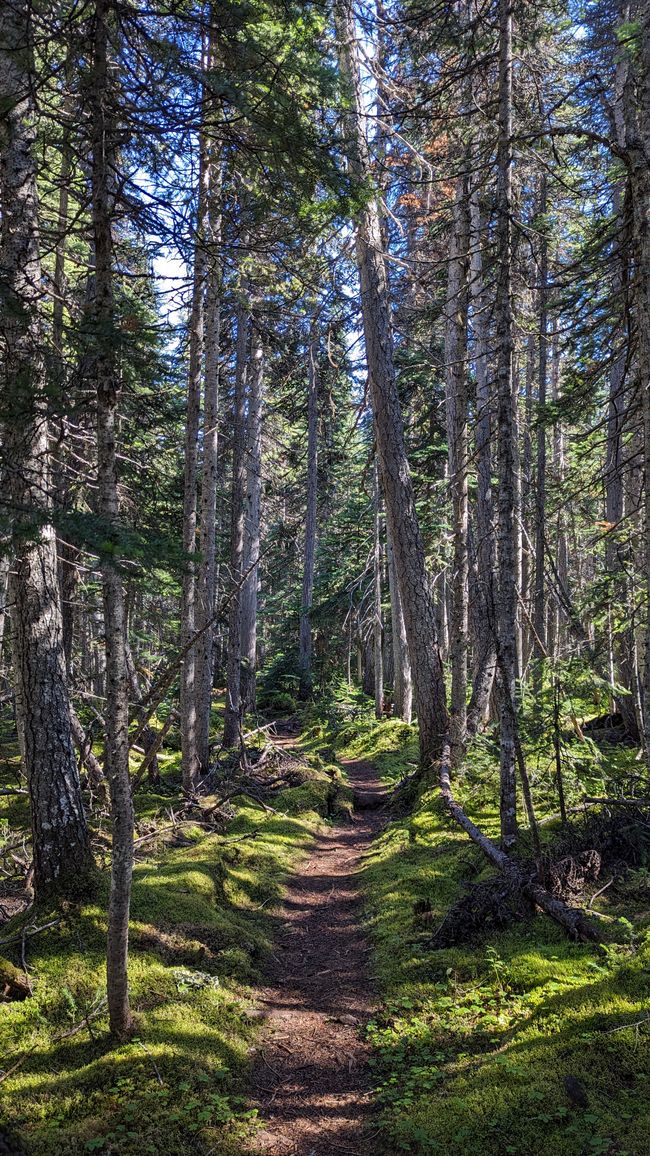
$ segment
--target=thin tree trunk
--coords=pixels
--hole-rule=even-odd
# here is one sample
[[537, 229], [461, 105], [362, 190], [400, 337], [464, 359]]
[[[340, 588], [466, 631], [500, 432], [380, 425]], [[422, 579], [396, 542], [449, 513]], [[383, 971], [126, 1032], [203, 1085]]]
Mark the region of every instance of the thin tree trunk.
[[197, 760], [201, 775], [208, 771], [213, 675], [214, 627], [205, 625], [213, 621], [216, 592], [216, 504], [218, 473], [218, 440], [221, 273], [219, 255], [221, 239], [221, 178], [219, 157], [212, 155], [215, 146], [211, 146], [208, 157], [207, 255], [209, 260], [207, 275], [204, 336], [205, 358], [204, 377], [203, 452], [199, 535], [201, 560], [197, 578], [195, 628], [204, 631], [196, 648], [196, 742]]
[[201, 773], [197, 742], [197, 709], [196, 648], [185, 649], [196, 630], [196, 564], [194, 558], [197, 548], [197, 510], [198, 442], [201, 402], [201, 381], [204, 334], [204, 303], [206, 268], [206, 226], [208, 170], [204, 137], [201, 133], [200, 144], [198, 204], [194, 257], [192, 300], [189, 333], [189, 362], [185, 437], [183, 499], [183, 549], [186, 559], [181, 592], [181, 648], [186, 652], [181, 669], [180, 690], [181, 765], [184, 791], [191, 793], [195, 788]]
[[51, 507], [48, 467], [47, 391], [43, 353], [44, 338], [39, 316], [42, 279], [39, 248], [38, 198], [36, 184], [34, 112], [31, 95], [34, 90], [34, 66], [30, 32], [30, 5], [19, 0], [2, 8], [0, 18], [0, 202], [2, 226], [0, 256], [4, 301], [1, 324], [5, 426], [2, 449], [9, 468], [8, 517], [13, 533], [13, 558], [9, 585], [17, 726], [30, 796], [33, 842], [35, 892], [38, 897], [48, 892], [75, 893], [86, 878], [93, 863], [71, 730], [54, 528], [47, 520]]
[[381, 499], [376, 458], [373, 470], [374, 480], [373, 489], [374, 523], [373, 568], [373, 631], [374, 677], [375, 717], [380, 720], [383, 716], [384, 687], [382, 598]]
[[241, 677], [241, 694], [244, 712], [255, 711], [256, 699], [257, 631], [260, 543], [260, 527], [262, 480], [262, 420], [264, 377], [264, 350], [260, 329], [254, 318], [251, 330], [250, 382], [247, 412], [246, 435], [246, 460], [247, 482], [245, 521], [244, 570], [248, 575], [242, 589], [241, 628], [241, 646], [242, 654]]
[[[362, 314], [368, 371], [378, 453], [380, 479], [395, 556], [398, 581], [401, 593], [418, 710], [421, 766], [425, 770], [440, 754], [448, 723], [443, 672], [437, 641], [435, 612], [431, 595], [405, 444], [403, 421], [395, 375], [389, 289], [383, 253], [379, 204], [376, 196], [369, 196], [359, 214], [356, 235], [357, 258], [360, 276]], [[350, 0], [337, 0], [336, 9], [341, 67], [350, 92], [351, 105], [348, 117], [348, 145], [351, 172], [358, 181], [367, 182], [371, 174], [370, 158], [364, 129], [353, 10]]]
[[308, 697], [312, 686], [312, 644], [310, 615], [313, 601], [315, 557], [317, 524], [318, 472], [318, 385], [317, 340], [315, 324], [312, 324], [308, 352], [307, 469], [306, 512], [299, 647], [300, 689], [302, 697]]
[[515, 426], [513, 408], [513, 334], [511, 274], [512, 250], [511, 223], [512, 201], [512, 25], [511, 0], [500, 0], [499, 87], [497, 173], [497, 238], [498, 262], [496, 306], [498, 408], [499, 496], [498, 567], [498, 649], [503, 682], [500, 711], [501, 842], [505, 849], [512, 847], [517, 839], [515, 756], [515, 719], [509, 704], [516, 702], [516, 609], [517, 605], [515, 511]]
[[469, 209], [467, 199], [466, 176], [457, 177], [450, 245], [447, 296], [445, 310], [446, 414], [453, 539], [453, 567], [451, 587], [450, 633], [451, 690], [450, 735], [453, 762], [457, 763], [462, 755], [466, 736], [469, 620], [468, 591], [469, 568], [468, 535], [467, 315], [468, 311], [468, 256], [470, 236]]
[[3, 669], [3, 654], [6, 622], [7, 618], [8, 584], [10, 565], [10, 561], [7, 544], [4, 548], [7, 552], [0, 556], [0, 674]]
[[[536, 458], [534, 589], [533, 623], [538, 642], [538, 671], [547, 643], [546, 621], [545, 558], [544, 540], [546, 520], [546, 427], [542, 412], [547, 400], [548, 328], [548, 244], [545, 217], [547, 210], [547, 181], [546, 174], [542, 174], [539, 201], [539, 213], [542, 218], [539, 261], [540, 276], [539, 299], [539, 351], [538, 374], [538, 416]], [[541, 678], [537, 677], [536, 684], [537, 692], [541, 691]]]
[[637, 274], [636, 289], [636, 313], [638, 341], [638, 360], [643, 428], [643, 462], [645, 479], [643, 501], [644, 525], [643, 529], [644, 597], [646, 614], [642, 687], [642, 718], [646, 763], [650, 770], [650, 2], [643, 0], [632, 8], [640, 29], [637, 68], [637, 119], [633, 115], [633, 107], [629, 109], [627, 129], [633, 207], [634, 241]]
[[397, 577], [392, 544], [387, 525], [386, 529], [389, 587], [391, 606], [391, 635], [393, 650], [394, 682], [394, 714], [409, 724], [412, 719], [412, 679], [410, 662], [402, 604]]
[[[128, 937], [133, 855], [133, 811], [129, 773], [127, 641], [126, 606], [122, 578], [111, 551], [101, 559], [106, 665], [106, 726], [104, 766], [110, 789], [112, 825], [112, 856], [107, 945], [107, 986], [110, 1030], [117, 1039], [124, 1040], [131, 1030], [128, 982]], [[98, 465], [98, 512], [104, 524], [104, 534], [117, 545], [119, 541], [119, 507], [116, 436], [119, 391], [113, 332], [115, 325], [110, 189], [114, 173], [112, 108], [114, 95], [110, 87], [108, 64], [108, 24], [110, 9], [108, 0], [97, 0], [95, 11], [93, 88], [91, 92], [92, 174], [92, 216], [95, 262], [95, 296]]]
[[467, 713], [467, 731], [474, 735], [481, 723], [487, 720], [496, 667], [496, 645], [494, 579], [495, 560], [494, 509], [492, 489], [492, 447], [491, 393], [488, 371], [488, 303], [484, 283], [482, 245], [484, 232], [478, 186], [475, 182], [470, 198], [471, 242], [471, 271], [470, 284], [472, 311], [471, 321], [474, 338], [474, 360], [476, 379], [476, 407], [475, 450], [477, 466], [476, 545], [474, 552], [477, 593], [473, 615], [475, 625], [476, 667], [471, 698]]
[[248, 312], [244, 305], [240, 304], [237, 311], [237, 337], [233, 437], [230, 562], [231, 580], [235, 592], [230, 604], [227, 667], [227, 691], [223, 741], [224, 748], [228, 749], [238, 744], [240, 735], [242, 714], [241, 685], [241, 593], [240, 586], [243, 574], [245, 511], [246, 491], [245, 430], [245, 417], [248, 335]]

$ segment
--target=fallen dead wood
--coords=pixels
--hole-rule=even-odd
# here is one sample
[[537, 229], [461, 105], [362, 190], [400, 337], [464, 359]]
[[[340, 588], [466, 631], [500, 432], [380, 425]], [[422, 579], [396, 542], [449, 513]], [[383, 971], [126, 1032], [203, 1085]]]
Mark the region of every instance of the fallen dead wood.
[[[171, 831], [175, 832], [184, 827], [200, 827], [210, 832], [214, 832], [214, 825], [197, 819], [195, 820], [186, 820], [162, 827], [137, 838], [133, 843], [134, 848], [145, 842]], [[259, 833], [259, 827], [251, 831], [241, 835], [229, 837], [224, 837], [220, 839], [220, 843], [231, 843], [243, 841], [247, 839], [255, 838]]]
[[91, 783], [103, 802], [107, 802], [108, 794], [106, 781], [101, 763], [92, 750], [92, 744], [77, 714], [71, 705], [70, 711], [71, 733], [80, 755], [81, 763], [86, 766]]
[[61, 923], [61, 919], [58, 918], [39, 927], [29, 927], [16, 934], [0, 940], [0, 947], [23, 942], [26, 937], [32, 937]]
[[650, 798], [646, 797], [633, 798], [615, 797], [585, 797], [584, 802], [591, 805], [624, 806], [622, 807], [646, 808], [650, 807]]
[[450, 775], [450, 741], [445, 737], [440, 768], [440, 787], [443, 800], [451, 816], [481, 850], [486, 857], [506, 878], [511, 886], [518, 889], [567, 931], [572, 938], [586, 942], [601, 943], [601, 937], [598, 930], [581, 909], [569, 907], [564, 901], [554, 896], [533, 877], [532, 878], [474, 824], [454, 797]]

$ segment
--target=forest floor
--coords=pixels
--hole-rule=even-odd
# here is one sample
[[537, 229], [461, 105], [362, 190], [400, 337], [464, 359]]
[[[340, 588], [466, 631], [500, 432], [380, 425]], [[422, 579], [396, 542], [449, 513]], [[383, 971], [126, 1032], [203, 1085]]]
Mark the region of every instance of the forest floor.
[[369, 967], [370, 948], [363, 926], [359, 878], [370, 843], [385, 824], [381, 808], [386, 796], [372, 764], [364, 760], [347, 760], [344, 764], [349, 784], [354, 791], [355, 809], [349, 818], [319, 833], [310, 854], [290, 879], [279, 917], [279, 928], [269, 971], [270, 984], [257, 996], [265, 1009], [266, 1027], [253, 1077], [254, 1103], [263, 1127], [256, 1135], [251, 1152], [287, 1156], [330, 1156], [336, 1153], [370, 1154], [379, 1152], [378, 1129], [373, 1127], [368, 1045], [358, 1031], [373, 1014], [376, 996]]
[[[635, 749], [586, 743], [567, 722], [562, 733], [567, 800], [577, 813], [565, 831], [556, 816], [554, 765], [546, 731], [525, 737], [545, 848], [554, 857], [598, 846], [603, 857], [598, 876], [574, 897], [602, 924], [606, 945], [574, 943], [546, 917], [527, 912], [450, 936], [453, 907], [491, 879], [492, 869], [444, 811], [435, 781], [411, 781], [418, 755], [417, 729], [395, 719], [375, 721], [373, 703], [344, 686], [277, 727], [264, 761], [260, 745], [241, 779], [226, 780], [228, 803], [209, 795], [189, 805], [180, 792], [177, 750], [161, 757], [162, 782], [135, 793], [138, 841], [133, 887], [130, 976], [138, 1036], [119, 1046], [108, 1035], [104, 1003], [108, 841], [103, 810], [93, 816], [93, 835], [100, 872], [96, 893], [79, 903], [29, 910], [0, 922], [0, 950], [31, 986], [31, 994], [0, 1000], [0, 1127], [19, 1137], [30, 1156], [105, 1154], [109, 1156], [385, 1156], [397, 1152], [437, 1156], [646, 1156], [650, 1123], [650, 817], [634, 823], [603, 808], [578, 809], [583, 796], [626, 793], [638, 772]], [[471, 818], [498, 839], [498, 742], [490, 732], [476, 740], [455, 786]], [[0, 731], [0, 815], [0, 852], [26, 840], [29, 820], [26, 794], [10, 792], [18, 781], [15, 740]], [[567, 1077], [582, 1089], [580, 1104], [567, 1092]], [[222, 701], [215, 702], [215, 735], [220, 732]], [[385, 792], [401, 785], [389, 814]]]

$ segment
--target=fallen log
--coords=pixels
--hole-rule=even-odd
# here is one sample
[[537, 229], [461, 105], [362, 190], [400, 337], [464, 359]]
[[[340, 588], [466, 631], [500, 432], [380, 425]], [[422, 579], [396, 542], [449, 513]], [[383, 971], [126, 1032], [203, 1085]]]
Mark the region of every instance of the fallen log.
[[440, 768], [440, 789], [445, 806], [453, 818], [497, 869], [502, 872], [512, 886], [518, 888], [535, 904], [565, 929], [572, 938], [585, 942], [601, 943], [601, 936], [598, 930], [581, 909], [569, 907], [564, 901], [554, 896], [533, 877], [529, 877], [524, 870], [478, 828], [466, 814], [455, 798], [451, 784], [450, 765], [450, 741], [445, 737]]

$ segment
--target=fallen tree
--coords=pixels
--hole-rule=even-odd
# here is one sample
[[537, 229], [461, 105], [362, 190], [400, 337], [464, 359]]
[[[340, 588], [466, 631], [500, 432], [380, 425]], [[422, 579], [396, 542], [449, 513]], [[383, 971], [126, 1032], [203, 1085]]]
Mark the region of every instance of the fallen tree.
[[540, 882], [536, 875], [530, 875], [480, 830], [466, 814], [455, 798], [451, 784], [451, 754], [449, 738], [444, 739], [440, 770], [440, 789], [445, 806], [456, 823], [466, 832], [487, 858], [506, 878], [511, 888], [518, 889], [537, 906], [563, 927], [572, 938], [585, 942], [601, 943], [602, 939], [600, 932], [581, 909], [569, 907], [563, 900], [551, 894]]

